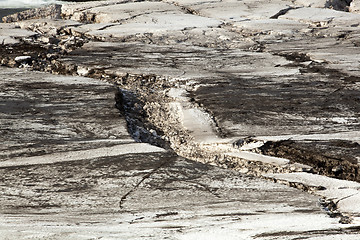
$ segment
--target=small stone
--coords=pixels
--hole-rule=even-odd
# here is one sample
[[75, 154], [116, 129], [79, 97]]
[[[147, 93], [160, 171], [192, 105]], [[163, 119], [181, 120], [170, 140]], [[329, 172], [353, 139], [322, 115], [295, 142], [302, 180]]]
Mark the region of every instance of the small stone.
[[342, 173], [343, 171], [343, 167], [340, 165], [332, 168], [332, 172], [336, 175], [338, 175]]
[[83, 76], [88, 76], [90, 74], [94, 73], [94, 70], [93, 69], [89, 69], [84, 67], [78, 67], [77, 72], [78, 75]]
[[239, 170], [239, 172], [245, 174], [249, 172], [249, 169], [247, 168], [243, 168]]
[[344, 224], [351, 224], [352, 222], [352, 218], [347, 216], [342, 216], [339, 221], [339, 223]]
[[14, 60], [19, 63], [28, 62], [33, 58], [30, 56], [18, 56], [17, 58], [16, 56]]

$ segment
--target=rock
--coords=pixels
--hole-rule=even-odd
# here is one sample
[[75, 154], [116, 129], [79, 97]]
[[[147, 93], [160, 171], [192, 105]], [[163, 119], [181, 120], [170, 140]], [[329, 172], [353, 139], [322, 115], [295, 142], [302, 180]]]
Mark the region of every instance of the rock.
[[41, 8], [31, 9], [18, 13], [3, 17], [2, 20], [7, 23], [25, 20], [29, 19], [48, 18], [60, 18], [61, 10], [61, 5], [57, 5], [55, 4], [53, 5], [48, 6]]
[[356, 182], [347, 181], [329, 178], [309, 173], [292, 173], [286, 174], [268, 174], [264, 176], [272, 178], [285, 181], [292, 183], [300, 183], [306, 186], [313, 184], [317, 184], [319, 190], [315, 190], [316, 194], [324, 197], [326, 204], [321, 204], [327, 208], [328, 213], [338, 213], [338, 215], [343, 214], [345, 217], [339, 220], [344, 222], [347, 216], [354, 216], [354, 213], [359, 212], [360, 206], [357, 201], [359, 200], [359, 188], [360, 184]]
[[[22, 239], [35, 236], [50, 236], [54, 239], [95, 237], [102, 238], [112, 237], [131, 239], [148, 239], [148, 233], [163, 238], [175, 236], [179, 238], [202, 237], [222, 233], [233, 238], [271, 234], [275, 231], [281, 232], [285, 229], [296, 232], [290, 236], [309, 236], [308, 229], [340, 229], [337, 233], [342, 236], [341, 225], [324, 214], [316, 205], [317, 198], [292, 188], [244, 175], [238, 172], [187, 160], [161, 148], [144, 143], [136, 143], [127, 132], [125, 119], [114, 106], [114, 85], [94, 79], [75, 76], [56, 76], [49, 74], [1, 67], [1, 118], [0, 173], [1, 184], [0, 230], [3, 237]], [[258, 227], [274, 221], [280, 222], [267, 228]]]
[[[86, 220], [99, 219], [92, 214], [101, 211], [99, 227], [131, 223], [144, 236], [168, 237], [178, 228], [177, 238], [199, 238], [224, 231], [224, 236], [262, 239], [308, 237], [315, 232], [319, 238], [328, 235], [330, 229], [341, 229], [335, 234], [357, 234], [357, 205], [345, 204], [343, 200], [357, 201], [357, 183], [348, 180], [360, 181], [358, 172], [359, 146], [359, 45], [358, 14], [335, 10], [339, 1], [323, 2], [316, 9], [313, 1], [184, 1], [140, 2], [115, 0], [65, 4], [61, 8], [62, 19], [34, 19], [17, 23], [21, 28], [36, 31], [35, 35], [19, 37], [18, 43], [2, 48], [1, 63], [8, 66], [20, 66], [14, 61], [17, 56], [32, 56], [31, 69], [75, 76], [55, 78], [56, 84], [49, 75], [33, 75], [26, 73], [27, 85], [13, 79], [5, 82], [8, 91], [3, 94], [14, 110], [4, 117], [6, 125], [3, 167], [9, 181], [2, 192], [11, 193], [14, 186], [22, 186], [31, 197], [25, 199], [21, 192], [4, 205], [4, 213], [12, 210], [5, 206], [29, 206], [53, 213], [58, 209], [64, 220], [47, 220], [37, 215], [26, 220], [39, 219], [49, 225], [67, 225], [70, 212], [87, 212]], [[253, 209], [250, 214], [246, 213], [247, 221], [232, 221], [224, 223], [224, 212], [233, 212], [233, 207], [237, 209]], [[29, 189], [20, 179], [46, 178], [43, 198], [33, 189], [40, 189], [39, 185]], [[286, 186], [318, 194], [326, 199], [329, 217], [314, 204], [315, 197]], [[25, 111], [14, 127], [9, 119], [15, 110]], [[36, 234], [49, 234], [56, 239], [57, 228], [45, 233], [40, 222]], [[79, 217], [80, 224], [70, 233], [78, 236], [84, 219]], [[108, 237], [94, 227], [91, 236]], [[306, 225], [289, 226], [294, 217]], [[219, 224], [220, 228], [208, 229], [209, 222]], [[58, 172], [60, 176], [54, 180], [46, 174]], [[354, 224], [350, 227], [337, 225], [339, 221]], [[115, 114], [110, 106], [115, 104], [121, 110]], [[62, 186], [55, 185], [69, 178], [73, 180]], [[289, 195], [295, 202], [289, 213]], [[286, 215], [273, 215], [273, 207]], [[126, 236], [116, 233], [116, 237], [130, 239], [136, 236]], [[58, 189], [59, 198], [51, 192], [52, 188]], [[24, 90], [12, 96], [14, 88]], [[110, 92], [118, 88], [115, 99]], [[18, 238], [27, 237], [27, 233], [21, 232]], [[7, 234], [14, 233], [4, 224]], [[254, 177], [270, 179], [274, 184]], [[109, 212], [102, 211], [112, 205], [109, 218]], [[331, 184], [340, 181], [336, 190]], [[101, 85], [99, 79], [112, 84]], [[30, 144], [31, 151], [26, 152], [26, 144]], [[13, 74], [4, 70], [6, 76]], [[268, 204], [273, 197], [277, 200]]]
[[356, 13], [360, 11], [360, 1], [356, 0], [352, 0], [354, 1], [351, 1], [349, 9], [350, 12], [354, 12]]
[[[154, 14], [163, 13], [177, 14], [181, 13], [181, 9], [173, 5], [160, 2], [149, 2], [145, 1], [143, 2], [132, 2], [125, 4], [113, 4], [105, 6], [102, 4], [101, 6], [92, 8], [85, 11], [81, 11], [81, 13], [77, 15], [72, 15], [71, 19], [79, 21], [83, 21], [85, 20], [96, 23], [105, 23], [132, 22], [133, 16], [137, 16], [136, 18], [148, 15], [155, 16]], [[168, 19], [169, 22], [171, 19]], [[174, 23], [177, 21], [173, 21]], [[163, 16], [163, 14], [160, 15]]]
[[56, 36], [60, 35], [62, 31], [66, 31], [66, 29], [72, 26], [80, 26], [83, 24], [70, 20], [48, 19], [36, 19], [32, 20], [26, 20], [19, 22], [15, 23], [17, 25], [23, 29], [27, 29], [31, 31], [40, 33], [43, 36]]
[[20, 63], [32, 61], [31, 60], [32, 57], [30, 56], [17, 56], [19, 57], [15, 57], [14, 61], [15, 59], [15, 61]]
[[343, 169], [341, 165], [338, 166], [334, 167], [333, 166], [332, 171], [337, 175], [338, 175], [342, 173], [343, 171]]
[[296, 3], [302, 4], [307, 7], [324, 8], [331, 8], [337, 10], [344, 11], [348, 11], [349, 9], [349, 5], [350, 5], [352, 1], [350, 0], [323, 0], [319, 1], [309, 0], [297, 0]]
[[92, 73], [94, 72], [90, 70], [92, 69], [83, 68], [79, 67], [78, 69], [77, 67], [77, 74], [81, 76], [87, 76]]
[[129, 36], [148, 34], [154, 34], [156, 35], [168, 32], [176, 32], [185, 29], [214, 27], [220, 25], [220, 21], [208, 18], [186, 14], [184, 14], [181, 8], [169, 4], [156, 2], [134, 2], [136, 3], [118, 4], [114, 6], [109, 6], [93, 8], [92, 10], [82, 11], [78, 14], [84, 14], [93, 16], [94, 17], [73, 15], [71, 18], [76, 20], [92, 18], [94, 19], [91, 21], [99, 24], [88, 24], [76, 29], [86, 35], [102, 39], [105, 38], [125, 38]]
[[25, 38], [32, 37], [36, 35], [36, 33], [17, 27], [12, 24], [6, 24], [2, 23], [1, 25], [0, 23], [0, 44], [5, 45], [10, 45], [14, 44], [19, 43], [19, 38]]
[[279, 17], [279, 18], [293, 20], [306, 23], [313, 24], [317, 26], [324, 27], [330, 24], [336, 24], [340, 25], [340, 23], [343, 27], [350, 26], [355, 23], [359, 21], [360, 15], [354, 14], [350, 14], [345, 12], [337, 11], [331, 9], [313, 8], [300, 8], [296, 9], [290, 11], [286, 14]]
[[[126, 2], [116, 1], [114, 2], [96, 2], [86, 9], [84, 4], [70, 4], [62, 7], [64, 17], [72, 18], [77, 14], [90, 14], [92, 19], [83, 24], [54, 20], [47, 22], [41, 20], [19, 23], [24, 27], [38, 30], [44, 34], [53, 36], [66, 29], [65, 34], [76, 34], [88, 39], [100, 39], [105, 42], [91, 41], [82, 45], [86, 41], [72, 36], [59, 42], [61, 46], [66, 52], [81, 47], [64, 58], [58, 58], [51, 68], [54, 72], [59, 71], [86, 76], [101, 77], [124, 83], [129, 77], [133, 83], [125, 85], [147, 100], [154, 96], [147, 90], [154, 85], [151, 81], [146, 83], [142, 79], [145, 75], [157, 78], [182, 79], [180, 86], [196, 102], [212, 115], [204, 114], [190, 103], [188, 99], [175, 98], [169, 107], [165, 104], [142, 106], [150, 117], [135, 122], [148, 121], [158, 125], [158, 129], [166, 129], [163, 134], [171, 136], [177, 136], [182, 127], [191, 134], [173, 138], [173, 147], [178, 148], [180, 154], [192, 154], [193, 150], [192, 143], [187, 147], [178, 146], [177, 142], [190, 141], [182, 139], [193, 139], [208, 152], [214, 144], [222, 149], [229, 149], [227, 144], [232, 141], [220, 140], [216, 131], [222, 132], [223, 137], [237, 135], [241, 137], [255, 134], [260, 145], [245, 149], [275, 155], [275, 150], [260, 150], [265, 135], [274, 136], [269, 139], [293, 138], [295, 133], [307, 136], [309, 132], [344, 138], [343, 136], [317, 130], [326, 125], [334, 131], [347, 131], [351, 132], [357, 118], [352, 112], [338, 111], [335, 116], [328, 118], [333, 113], [327, 111], [335, 101], [340, 99], [333, 84], [326, 89], [323, 84], [329, 73], [337, 86], [343, 84], [343, 80], [356, 82], [357, 77], [356, 52], [353, 46], [357, 32], [351, 24], [359, 19], [358, 15], [341, 12], [330, 9], [306, 8], [295, 5], [287, 7], [275, 3], [267, 3], [268, 8], [260, 8], [246, 1], [237, 6], [229, 4], [221, 11], [213, 12], [221, 3], [208, 2], [198, 5], [194, 3], [184, 3]], [[333, 100], [324, 102], [324, 106], [317, 106], [313, 99], [319, 99], [324, 91], [331, 95]], [[234, 9], [245, 14], [248, 18], [244, 20], [231, 17]], [[322, 91], [316, 91], [311, 87], [303, 89], [305, 81], [310, 87], [316, 78]], [[341, 95], [348, 94], [346, 99], [354, 99], [352, 90], [356, 90], [358, 86], [352, 85], [351, 90]], [[170, 115], [174, 122], [168, 123], [161, 120], [164, 115]], [[348, 101], [346, 109], [355, 109], [356, 105], [354, 101]], [[97, 59], [104, 54], [111, 57], [102, 62]], [[310, 153], [317, 159], [326, 159], [319, 153]], [[309, 105], [319, 108], [316, 113], [307, 109]], [[298, 151], [306, 155], [303, 149], [287, 150], [293, 154]], [[242, 113], [239, 115], [237, 102], [242, 102]], [[166, 96], [157, 95], [159, 102], [166, 101]], [[332, 174], [330, 165], [329, 170], [319, 169], [323, 173]], [[192, 120], [195, 116], [202, 121], [196, 124]], [[256, 98], [246, 94], [255, 90]], [[344, 33], [339, 30], [339, 26], [351, 32]], [[269, 127], [269, 119], [278, 123]], [[286, 153], [279, 157], [295, 158]], [[224, 97], [232, 100], [222, 105]], [[258, 115], [250, 114], [255, 106]], [[173, 132], [172, 127], [179, 124], [179, 129]], [[356, 141], [356, 131], [354, 137], [345, 140]], [[299, 111], [303, 113], [302, 118], [296, 117]], [[259, 18], [259, 14], [264, 11], [268, 12]], [[309, 164], [308, 160], [301, 160], [303, 164]], [[325, 28], [314, 30], [317, 25]], [[113, 41], [124, 41], [130, 43], [117, 43]], [[220, 85], [222, 91], [215, 94]], [[350, 173], [346, 177], [357, 178]], [[328, 30], [327, 26], [338, 26]], [[338, 46], [339, 39], [345, 39]], [[219, 83], [208, 85], [215, 80]], [[351, 158], [346, 157], [347, 161], [353, 162]], [[185, 21], [175, 21], [177, 17]], [[356, 165], [351, 165], [352, 173]], [[243, 36], [240, 41], [237, 34]], [[186, 81], [191, 82], [188, 88]], [[125, 58], [126, 62], [118, 61]], [[277, 78], [282, 76], [282, 82]], [[160, 88], [164, 87], [163, 80]], [[330, 47], [337, 44], [336, 48]], [[179, 45], [179, 41], [185, 44]], [[265, 106], [263, 102], [270, 104]]]
[[307, 24], [296, 21], [285, 19], [261, 19], [259, 20], [246, 21], [238, 22], [234, 23], [235, 29], [244, 29], [250, 32], [251, 30], [254, 34], [258, 33], [279, 36], [290, 36], [299, 34], [303, 34], [309, 31]]

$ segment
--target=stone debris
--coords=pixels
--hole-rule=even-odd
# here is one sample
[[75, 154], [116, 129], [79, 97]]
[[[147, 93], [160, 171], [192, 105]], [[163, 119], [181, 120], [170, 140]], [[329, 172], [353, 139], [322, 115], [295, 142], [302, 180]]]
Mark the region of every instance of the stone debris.
[[[47, 238], [56, 239], [122, 238], [129, 239], [199, 239], [224, 233], [229, 239], [270, 239], [266, 234], [275, 233], [287, 239], [296, 236], [325, 236], [330, 230], [341, 236], [357, 234], [356, 225], [344, 226], [338, 222], [339, 217], [329, 218], [317, 204], [318, 198], [293, 188], [245, 175], [235, 171], [188, 160], [178, 156], [172, 152], [146, 143], [136, 143], [127, 131], [125, 116], [114, 107], [115, 86], [102, 81], [76, 76], [64, 76], [25, 70], [1, 67], [1, 125], [0, 178], [2, 183], [0, 187], [0, 226], [1, 237], [5, 239]], [[295, 231], [288, 235], [287, 230]]]
[[35, 36], [37, 34], [31, 31], [22, 29], [19, 27], [12, 24], [6, 24], [2, 23], [0, 26], [0, 43], [2, 46], [3, 47], [9, 45], [16, 44], [20, 42], [19, 39], [23, 38], [27, 38]]
[[27, 62], [31, 61], [32, 57], [30, 56], [17, 56], [19, 57], [15, 57], [14, 61], [15, 59], [15, 61], [20, 63], [25, 62]]
[[358, 13], [360, 10], [360, 1], [358, 0], [354, 0], [352, 1], [351, 2], [349, 7], [349, 11], [351, 12]]
[[305, 7], [324, 8], [328, 8], [337, 10], [342, 11], [349, 11], [349, 6], [351, 6], [351, 2], [354, 2], [351, 0], [317, 0], [319, 1], [311, 0], [296, 0], [295, 2], [299, 4], [303, 4]]
[[53, 19], [60, 18], [61, 14], [61, 5], [53, 4], [55, 5], [52, 5], [40, 8], [31, 9], [8, 16], [3, 17], [3, 22], [7, 22], [7, 23], [31, 19], [46, 18]]
[[[44, 174], [42, 167], [61, 168], [73, 163], [77, 166], [84, 164], [103, 164], [103, 159], [122, 159], [128, 165], [143, 158], [155, 164], [150, 168], [143, 168], [141, 163], [133, 170], [141, 172], [142, 178], [135, 180], [126, 177], [116, 178], [117, 183], [131, 181], [119, 197], [107, 200], [119, 203], [122, 212], [129, 202], [135, 201], [134, 216], [114, 216], [113, 221], [137, 223], [133, 226], [146, 229], [142, 234], [152, 234], [152, 216], [169, 218], [169, 226], [180, 220], [188, 226], [172, 226], [179, 231], [174, 239], [199, 239], [210, 234], [222, 234], [223, 221], [214, 231], [200, 223], [198, 231], [193, 231], [189, 225], [198, 224], [184, 217], [189, 209], [200, 211], [199, 219], [206, 219], [200, 210], [211, 206], [200, 201], [205, 195], [189, 195], [182, 193], [179, 178], [182, 168], [172, 169], [173, 163], [182, 166], [210, 167], [227, 175], [255, 181], [269, 189], [280, 186], [254, 177], [267, 179], [322, 196], [320, 204], [331, 217], [327, 219], [320, 212], [321, 220], [312, 219], [319, 225], [292, 227], [282, 221], [297, 211], [287, 212], [283, 218], [271, 215], [267, 208], [259, 223], [251, 217], [247, 218], [248, 224], [231, 222], [226, 231], [230, 239], [241, 237], [245, 239], [292, 239], [297, 237], [322, 238], [334, 233], [342, 239], [357, 234], [360, 208], [356, 204], [358, 193], [360, 149], [359, 113], [360, 67], [359, 57], [360, 16], [357, 12], [357, 1], [254, 1], [250, 0], [238, 1], [139, 1], [114, 0], [56, 5], [3, 18], [7, 23], [0, 24], [2, 44], [0, 59], [2, 66], [25, 68], [69, 77], [60, 77], [60, 82], [67, 82], [56, 87], [48, 80], [30, 80], [28, 84], [41, 87], [48, 91], [54, 88], [60, 96], [77, 95], [67, 83], [79, 80], [82, 87], [94, 86], [81, 96], [94, 101], [85, 103], [94, 109], [90, 114], [84, 113], [83, 121], [74, 121], [76, 114], [66, 119], [52, 119], [64, 126], [43, 125], [42, 119], [55, 114], [60, 118], [68, 111], [82, 112], [81, 108], [72, 110], [71, 104], [65, 104], [58, 114], [45, 107], [47, 113], [38, 119], [23, 119], [16, 126], [30, 126], [17, 128], [6, 121], [9, 138], [3, 148], [4, 156], [0, 165], [4, 169], [28, 169], [34, 164], [39, 165], [38, 175]], [[103, 111], [96, 105], [105, 87], [98, 83], [93, 86], [84, 76], [114, 84], [115, 104], [121, 116], [98, 118]], [[204, 183], [184, 181], [203, 191], [218, 200], [224, 191], [228, 202], [239, 183], [221, 177], [221, 188], [208, 187], [215, 181]], [[36, 91], [32, 93], [23, 83], [12, 79], [6, 86], [13, 89], [24, 88], [25, 99], [41, 102]], [[179, 184], [178, 193], [191, 199], [192, 203], [183, 198], [184, 207], [177, 208], [169, 203], [176, 200], [171, 195], [172, 184]], [[63, 218], [59, 223], [66, 225], [65, 205], [50, 201], [51, 195], [46, 195], [45, 205], [59, 208]], [[89, 213], [101, 208], [90, 199], [88, 203], [78, 203], [79, 211], [91, 205]], [[156, 229], [156, 239], [167, 237], [173, 231]], [[272, 225], [259, 232], [258, 227], [275, 220], [285, 228]], [[315, 210], [298, 212], [300, 221], [304, 216], [312, 218]], [[27, 106], [30, 115], [45, 110], [38, 106]], [[140, 198], [146, 195], [152, 196], [151, 201], [156, 207], [139, 208], [151, 198]], [[26, 152], [25, 142], [34, 142], [34, 154]], [[80, 133], [82, 144], [68, 145], [67, 140], [75, 141]], [[51, 132], [55, 136], [47, 145], [42, 142]], [[127, 149], [134, 149], [134, 156], [129, 163]], [[293, 190], [298, 194], [294, 200], [304, 197], [316, 198]], [[352, 227], [333, 225], [335, 219]], [[158, 185], [153, 180], [158, 173], [162, 183]], [[84, 228], [78, 227], [69, 232], [76, 234]], [[166, 165], [161, 158], [167, 158], [172, 164]], [[202, 175], [212, 179], [210, 172], [206, 171]], [[89, 180], [94, 189], [102, 188]], [[227, 211], [230, 206], [225, 204], [221, 211]], [[2, 94], [15, 102], [6, 91]], [[255, 205], [259, 197], [251, 196]], [[17, 105], [10, 102], [4, 109]], [[35, 133], [23, 134], [22, 129]], [[122, 127], [120, 132], [115, 130], [117, 125]], [[65, 237], [51, 232], [57, 238]], [[12, 88], [13, 81], [20, 85]], [[15, 186], [22, 183], [12, 180]], [[129, 142], [116, 144], [124, 139]], [[6, 77], [10, 73], [3, 68]], [[233, 229], [249, 229], [241, 232]], [[167, 211], [158, 213], [159, 208]], [[200, 161], [195, 163], [185, 159]], [[105, 191], [97, 194], [110, 194]]]

